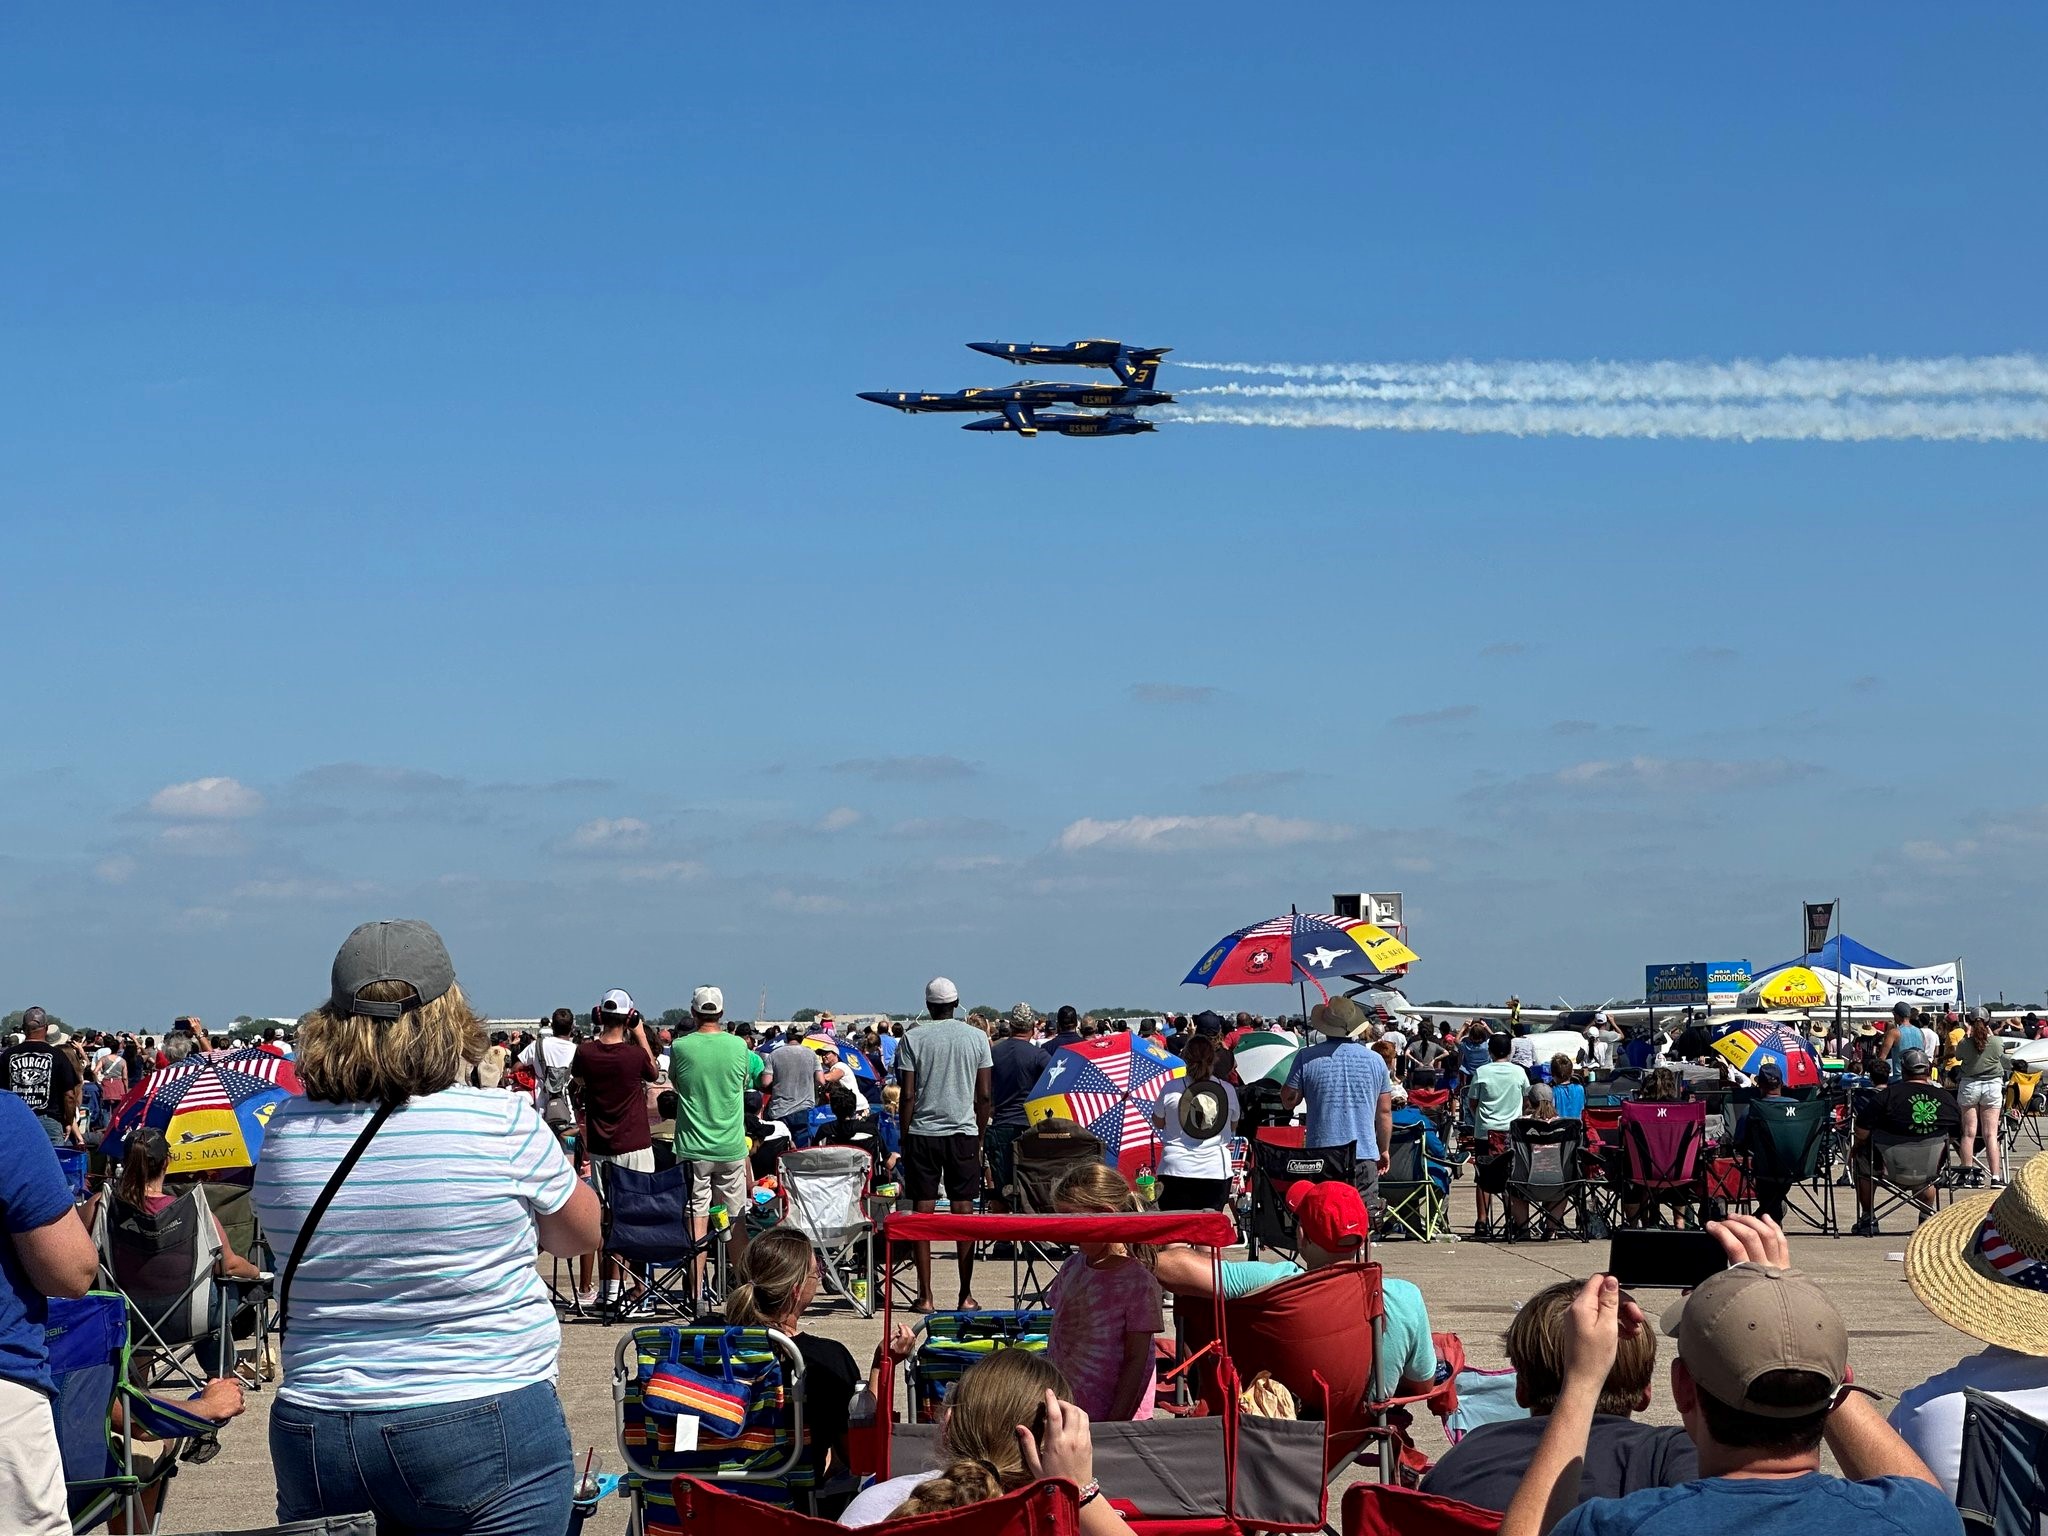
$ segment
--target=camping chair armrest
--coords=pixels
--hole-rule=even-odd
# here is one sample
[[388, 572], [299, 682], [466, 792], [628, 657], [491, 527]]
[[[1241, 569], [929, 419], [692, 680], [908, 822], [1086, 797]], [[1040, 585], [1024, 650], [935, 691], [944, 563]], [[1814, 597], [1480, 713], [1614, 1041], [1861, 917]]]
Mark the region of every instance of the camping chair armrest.
[[131, 1387], [124, 1389], [129, 1424], [159, 1439], [168, 1440], [190, 1438], [219, 1432], [227, 1421], [211, 1419], [190, 1410], [182, 1405], [161, 1401]]

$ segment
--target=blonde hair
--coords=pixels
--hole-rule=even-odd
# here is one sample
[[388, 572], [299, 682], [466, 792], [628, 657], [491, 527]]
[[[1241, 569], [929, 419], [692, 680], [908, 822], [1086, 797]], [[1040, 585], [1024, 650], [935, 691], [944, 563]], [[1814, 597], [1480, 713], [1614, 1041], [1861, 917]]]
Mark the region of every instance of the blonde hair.
[[815, 1276], [815, 1263], [812, 1244], [802, 1233], [786, 1227], [774, 1228], [751, 1241], [743, 1262], [745, 1280], [731, 1291], [726, 1304], [727, 1319], [734, 1325], [748, 1327], [774, 1327], [795, 1308], [805, 1284]]
[[899, 1085], [892, 1083], [882, 1088], [881, 1101], [884, 1109], [893, 1114], [898, 1111], [901, 1095], [901, 1090]]
[[[488, 1050], [488, 1040], [459, 985], [452, 985], [446, 994], [393, 1020], [337, 1015], [329, 1004], [304, 1016], [296, 1034], [294, 1066], [310, 1100], [334, 1103], [397, 1102], [439, 1091], [467, 1078], [468, 1071]], [[402, 1001], [414, 992], [406, 981], [381, 981], [366, 985], [358, 996], [369, 1001]]]
[[1033, 1479], [1024, 1464], [1016, 1430], [1022, 1424], [1043, 1444], [1045, 1429], [1045, 1394], [1049, 1389], [1062, 1401], [1072, 1402], [1072, 1389], [1062, 1372], [1041, 1354], [1005, 1347], [965, 1370], [949, 1397], [939, 1447], [947, 1461], [942, 1471], [919, 1485], [889, 1518], [893, 1520], [987, 1501], [1028, 1484]]
[[[1088, 1163], [1073, 1168], [1059, 1180], [1054, 1190], [1053, 1203], [1056, 1211], [1065, 1213], [1116, 1214], [1140, 1212], [1144, 1209], [1130, 1183], [1120, 1171], [1101, 1163]], [[1156, 1249], [1150, 1245], [1124, 1244], [1131, 1256], [1150, 1269], [1156, 1260]]]

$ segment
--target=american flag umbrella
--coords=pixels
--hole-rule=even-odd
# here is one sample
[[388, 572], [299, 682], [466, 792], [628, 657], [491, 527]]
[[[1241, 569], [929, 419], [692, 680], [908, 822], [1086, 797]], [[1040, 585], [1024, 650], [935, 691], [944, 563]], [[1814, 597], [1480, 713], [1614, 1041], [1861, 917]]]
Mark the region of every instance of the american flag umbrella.
[[1786, 1087], [1812, 1086], [1820, 1081], [1819, 1063], [1810, 1041], [1801, 1031], [1775, 1022], [1763, 1021], [1729, 1026], [1710, 1045], [1738, 1071], [1753, 1077], [1766, 1059], [1778, 1062]]
[[1026, 1117], [1033, 1122], [1052, 1116], [1073, 1120], [1100, 1138], [1111, 1161], [1130, 1177], [1158, 1160], [1158, 1138], [1148, 1110], [1172, 1081], [1185, 1075], [1184, 1063], [1151, 1039], [1119, 1032], [1101, 1036], [1056, 1051], [1026, 1101]]
[[1236, 930], [1211, 946], [1184, 979], [1184, 983], [1208, 986], [1252, 984], [1291, 984], [1299, 974], [1322, 990], [1325, 979], [1347, 976], [1380, 976], [1416, 961], [1420, 957], [1393, 935], [1362, 920], [1329, 914], [1291, 913]]
[[131, 1134], [146, 1126], [164, 1133], [171, 1153], [167, 1172], [187, 1175], [214, 1169], [253, 1167], [260, 1155], [264, 1129], [277, 1104], [303, 1091], [290, 1059], [250, 1047], [207, 1059], [193, 1058], [148, 1074], [129, 1094], [111, 1120], [101, 1146], [108, 1158], [119, 1159]]

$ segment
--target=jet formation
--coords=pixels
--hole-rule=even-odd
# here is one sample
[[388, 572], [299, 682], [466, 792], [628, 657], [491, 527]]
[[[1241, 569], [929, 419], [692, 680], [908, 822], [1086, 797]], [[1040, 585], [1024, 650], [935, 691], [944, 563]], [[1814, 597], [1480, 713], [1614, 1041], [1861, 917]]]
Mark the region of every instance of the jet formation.
[[1025, 381], [1018, 384], [963, 389], [949, 392], [907, 391], [861, 391], [859, 398], [909, 413], [965, 413], [989, 418], [962, 423], [965, 431], [1010, 432], [1029, 438], [1043, 431], [1071, 437], [1107, 437], [1153, 432], [1155, 425], [1134, 413], [1147, 407], [1173, 403], [1173, 395], [1152, 388], [1161, 359], [1171, 348], [1135, 348], [1114, 340], [1092, 339], [1062, 345], [995, 342], [968, 342], [971, 349], [1024, 367], [1066, 365], [1112, 370], [1118, 384]]

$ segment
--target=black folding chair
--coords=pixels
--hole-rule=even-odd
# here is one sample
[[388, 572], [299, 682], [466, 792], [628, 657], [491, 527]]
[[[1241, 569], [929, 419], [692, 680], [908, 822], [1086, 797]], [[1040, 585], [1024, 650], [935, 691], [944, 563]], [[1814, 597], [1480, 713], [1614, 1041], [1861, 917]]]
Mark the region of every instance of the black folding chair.
[[[1013, 1144], [1012, 1207], [1018, 1214], [1053, 1214], [1053, 1194], [1061, 1180], [1075, 1168], [1103, 1162], [1106, 1151], [1100, 1139], [1073, 1121], [1054, 1118], [1031, 1125]], [[1047, 1307], [1050, 1284], [1068, 1250], [1064, 1246], [1019, 1239], [1012, 1244], [1012, 1289], [1015, 1307], [1026, 1310]]]
[[1882, 1235], [1882, 1222], [1886, 1216], [1910, 1204], [1919, 1220], [1939, 1208], [1942, 1191], [1948, 1180], [1954, 1143], [1945, 1133], [1911, 1139], [1873, 1130], [1869, 1143], [1873, 1198], [1869, 1216], [1872, 1235]]
[[1299, 1182], [1354, 1182], [1355, 1148], [1351, 1144], [1329, 1147], [1305, 1147], [1267, 1139], [1273, 1128], [1252, 1140], [1250, 1228], [1246, 1235], [1249, 1255], [1256, 1260], [1262, 1247], [1275, 1249], [1289, 1257], [1298, 1257], [1298, 1232], [1294, 1215], [1287, 1203], [1288, 1192]]
[[[691, 1284], [693, 1261], [707, 1259], [710, 1288], [717, 1298], [725, 1294], [726, 1233], [708, 1228], [702, 1240], [694, 1236], [689, 1212], [693, 1170], [683, 1162], [650, 1174], [614, 1164], [602, 1165], [599, 1193], [604, 1205], [604, 1235], [599, 1261], [599, 1317], [608, 1324], [628, 1316], [695, 1318], [700, 1311], [700, 1298]], [[641, 1283], [637, 1293], [605, 1285], [604, 1269], [614, 1257], [633, 1267]]]
[[1966, 1531], [1973, 1536], [2036, 1536], [2048, 1527], [2048, 1424], [2024, 1413], [1996, 1396], [1966, 1387], [1961, 1455], [1955, 1499]]
[[1585, 1128], [1579, 1119], [1537, 1120], [1525, 1118], [1514, 1121], [1509, 1128], [1509, 1167], [1506, 1194], [1527, 1209], [1520, 1232], [1511, 1216], [1509, 1236], [1514, 1239], [1536, 1235], [1572, 1235], [1584, 1239], [1605, 1235], [1608, 1217], [1604, 1202], [1605, 1182], [1585, 1178]]

